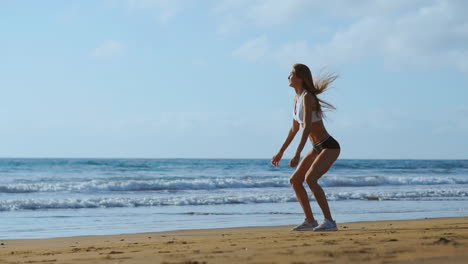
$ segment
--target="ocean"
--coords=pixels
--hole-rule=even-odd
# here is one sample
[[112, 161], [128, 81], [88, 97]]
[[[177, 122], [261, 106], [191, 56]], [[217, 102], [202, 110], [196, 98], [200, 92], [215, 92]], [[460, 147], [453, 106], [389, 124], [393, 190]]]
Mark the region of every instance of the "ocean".
[[[56, 237], [151, 232], [172, 230], [250, 226], [291, 225], [301, 223], [304, 218], [302, 211], [289, 184], [289, 178], [294, 169], [287, 167], [287, 160], [283, 160], [278, 168], [271, 166], [268, 159], [55, 159], [33, 159], [5, 158], [0, 160], [0, 217], [3, 223], [0, 227], [0, 239], [47, 238]], [[326, 192], [333, 217], [338, 223], [358, 221], [409, 219], [460, 216], [468, 216], [468, 160], [352, 160], [340, 159], [319, 181]], [[317, 204], [308, 189], [314, 215], [320, 222], [323, 217]]]

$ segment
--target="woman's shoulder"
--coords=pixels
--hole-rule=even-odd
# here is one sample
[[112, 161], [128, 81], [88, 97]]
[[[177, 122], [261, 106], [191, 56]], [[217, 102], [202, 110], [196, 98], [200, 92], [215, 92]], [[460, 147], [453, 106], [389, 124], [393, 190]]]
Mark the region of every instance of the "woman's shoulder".
[[304, 96], [304, 104], [305, 104], [312, 107], [314, 109], [315, 109], [317, 105], [317, 101], [315, 95], [309, 92], [306, 92]]
[[304, 95], [304, 101], [308, 101], [312, 102], [316, 100], [314, 100], [315, 98], [315, 96], [309, 92], [306, 92]]

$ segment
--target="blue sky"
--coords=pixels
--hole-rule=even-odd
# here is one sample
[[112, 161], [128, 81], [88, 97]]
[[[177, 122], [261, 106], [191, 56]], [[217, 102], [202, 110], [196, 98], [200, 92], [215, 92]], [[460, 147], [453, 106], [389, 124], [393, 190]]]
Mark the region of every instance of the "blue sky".
[[[467, 1], [435, 1], [431, 0], [393, 1], [237, 0], [201, 1], [137, 0], [123, 1], [98, 0], [94, 1], [0, 1], [0, 59], [0, 88], [2, 92], [0, 108], [0, 157], [49, 157], [222, 158], [269, 158], [275, 154], [285, 139], [292, 120], [293, 90], [288, 86], [287, 78], [292, 64], [298, 62], [308, 64], [315, 74], [322, 70], [338, 73], [340, 77], [322, 98], [334, 104], [338, 110], [327, 113], [326, 128], [342, 145], [341, 158], [468, 159], [468, 18], [465, 13], [468, 8]], [[296, 138], [284, 157], [289, 158], [297, 146]]]

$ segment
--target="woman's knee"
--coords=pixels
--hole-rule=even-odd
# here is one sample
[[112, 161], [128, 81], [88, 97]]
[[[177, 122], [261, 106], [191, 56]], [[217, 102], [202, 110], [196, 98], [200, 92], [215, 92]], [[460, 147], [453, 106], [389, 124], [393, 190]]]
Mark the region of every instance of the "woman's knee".
[[307, 179], [306, 177], [306, 182], [308, 185], [312, 190], [320, 188], [320, 185], [318, 183], [318, 177], [313, 177], [312, 175], [308, 175]]
[[299, 187], [297, 186], [302, 186], [304, 181], [303, 178], [297, 177], [291, 177], [290, 180], [290, 185], [294, 188]]

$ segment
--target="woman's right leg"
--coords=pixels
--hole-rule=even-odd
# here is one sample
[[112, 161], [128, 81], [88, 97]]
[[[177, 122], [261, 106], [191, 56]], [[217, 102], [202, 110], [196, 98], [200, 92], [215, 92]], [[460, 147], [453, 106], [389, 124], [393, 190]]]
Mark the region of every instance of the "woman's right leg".
[[292, 175], [290, 179], [290, 183], [303, 210], [307, 220], [312, 222], [315, 220], [313, 216], [310, 204], [308, 195], [303, 185], [304, 179], [305, 181], [305, 176], [307, 172], [312, 165], [317, 155], [313, 150], [307, 154], [299, 164], [295, 171]]
[[309, 170], [306, 174], [306, 181], [313, 193], [317, 202], [319, 205], [326, 219], [332, 220], [332, 218], [326, 197], [325, 193], [321, 187], [318, 183], [318, 181], [330, 168], [337, 159], [340, 153], [340, 149], [323, 149], [318, 156], [317, 156]]

